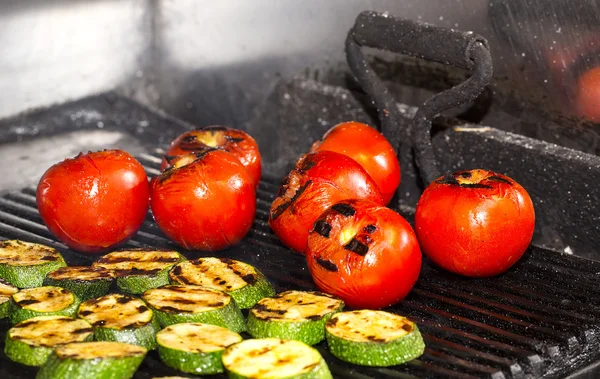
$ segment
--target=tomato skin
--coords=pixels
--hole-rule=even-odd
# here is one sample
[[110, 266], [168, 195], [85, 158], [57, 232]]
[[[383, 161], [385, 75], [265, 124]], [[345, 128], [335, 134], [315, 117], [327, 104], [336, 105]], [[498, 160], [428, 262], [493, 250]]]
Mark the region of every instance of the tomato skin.
[[354, 198], [371, 200], [379, 204], [383, 204], [382, 196], [375, 182], [357, 162], [348, 157], [338, 153], [329, 151], [322, 151], [303, 155], [297, 162], [295, 167], [285, 179], [277, 197], [272, 203], [269, 220], [270, 226], [283, 244], [298, 252], [304, 253], [307, 243], [308, 233], [316, 219], [330, 206], [341, 200]]
[[411, 226], [402, 216], [390, 209], [369, 201], [361, 200], [346, 200], [335, 205], [322, 214], [309, 234], [306, 257], [308, 266], [316, 284], [322, 291], [339, 297], [349, 306], [356, 308], [378, 309], [397, 303], [406, 297], [418, 279], [422, 261], [422, 256], [416, 236]]
[[[167, 151], [165, 155], [170, 157], [179, 156], [199, 151], [207, 147], [218, 147], [234, 155], [244, 166], [248, 171], [256, 187], [261, 179], [261, 157], [257, 143], [250, 135], [241, 130], [220, 126], [208, 126], [206, 127], [186, 132], [177, 137], [171, 144], [170, 148]], [[169, 167], [167, 160], [163, 158], [161, 165], [161, 171]]]
[[444, 269], [462, 275], [472, 277], [487, 277], [497, 275], [505, 271], [520, 259], [529, 245], [533, 235], [535, 220], [534, 208], [530, 197], [525, 189], [509, 177], [486, 170], [470, 170], [456, 173], [439, 178], [426, 188], [417, 205], [415, 219], [415, 230], [424, 254]]
[[155, 221], [163, 232], [174, 242], [188, 250], [216, 251], [221, 250], [236, 244], [248, 233], [254, 221], [256, 206], [256, 197], [254, 184], [250, 176], [238, 159], [228, 152], [218, 149], [205, 149], [199, 153], [183, 156], [174, 162], [174, 166], [152, 180], [151, 193], [151, 207]]
[[43, 175], [37, 187], [36, 200], [41, 217], [52, 234], [72, 249], [83, 253], [96, 254], [106, 252], [125, 242], [136, 233], [144, 220], [148, 210], [149, 198], [149, 182], [143, 167], [132, 155], [120, 150], [106, 150], [97, 152], [91, 152], [67, 159], [50, 167]]
[[369, 174], [377, 184], [383, 197], [384, 204], [388, 204], [394, 195], [401, 181], [401, 172], [399, 162], [393, 147], [385, 137], [375, 129], [365, 124], [357, 122], [345, 122], [334, 126], [324, 134], [323, 139], [314, 143], [310, 152], [326, 150], [341, 153], [357, 161]]
[[592, 121], [600, 122], [600, 67], [595, 67], [581, 74], [577, 82], [575, 110], [578, 115]]

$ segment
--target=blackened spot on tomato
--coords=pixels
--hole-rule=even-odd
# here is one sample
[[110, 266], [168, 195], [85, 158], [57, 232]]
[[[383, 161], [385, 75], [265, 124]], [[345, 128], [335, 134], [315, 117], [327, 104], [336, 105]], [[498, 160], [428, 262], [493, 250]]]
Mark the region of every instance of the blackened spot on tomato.
[[469, 171], [465, 171], [457, 173], [457, 175], [463, 178], [470, 178], [472, 175], [473, 174]]
[[436, 183], [440, 184], [459, 185], [461, 185], [460, 184], [454, 176], [450, 173], [446, 173], [443, 177], [437, 180]]
[[316, 260], [317, 264], [318, 264], [326, 270], [332, 272], [338, 272], [338, 267], [332, 262], [328, 260], [325, 260], [320, 258], [316, 258]]
[[203, 149], [202, 150], [195, 154], [196, 160], [197, 160], [204, 158], [208, 153], [219, 150], [221, 149], [214, 147], [211, 147]]
[[489, 180], [504, 183], [509, 185], [513, 185], [514, 184], [510, 181], [506, 179], [496, 175], [486, 178]]
[[331, 229], [332, 228], [330, 224], [323, 220], [317, 220], [314, 225], [313, 230], [320, 235], [324, 237], [329, 238]]
[[369, 235], [365, 235], [364, 237], [364, 241], [367, 245], [371, 244], [373, 240], [372, 239]]
[[402, 330], [403, 329], [408, 332], [412, 332], [413, 330], [413, 325], [411, 324], [405, 324], [402, 326]]
[[282, 186], [284, 186], [288, 185], [290, 180], [290, 176], [288, 175], [283, 179], [282, 184]]
[[228, 129], [227, 127], [219, 125], [210, 125], [198, 130], [204, 130], [213, 132], [220, 131], [224, 131]]
[[458, 185], [461, 186], [459, 187], [466, 188], [485, 189], [492, 189], [492, 186], [487, 185], [479, 183], [463, 183]]
[[310, 169], [316, 165], [316, 163], [315, 161], [304, 159], [301, 163], [297, 168], [297, 170], [302, 171], [306, 171]]
[[93, 312], [90, 310], [79, 311], [79, 316], [85, 317], [91, 315]]
[[133, 300], [134, 300], [134, 298], [127, 296], [121, 296], [123, 297], [119, 297], [116, 302], [119, 304], [125, 304]]
[[370, 224], [363, 229], [365, 232], [370, 234], [375, 232], [377, 229], [378, 228], [374, 225]]
[[257, 279], [255, 275], [251, 274], [246, 274], [241, 277], [245, 282], [251, 285], [256, 283]]
[[196, 142], [197, 139], [195, 135], [185, 135], [181, 140], [181, 142], [189, 143]]
[[362, 243], [355, 238], [354, 238], [344, 246], [344, 249], [349, 250], [359, 255], [364, 256], [367, 254], [368, 250], [368, 246]]
[[312, 182], [313, 181], [309, 180], [302, 186], [298, 188], [298, 189], [292, 198], [288, 201], [280, 205], [274, 210], [271, 213], [271, 219], [274, 220], [276, 219], [296, 201], [308, 187]]
[[173, 160], [174, 160], [179, 156], [173, 155], [165, 155], [163, 156], [164, 158], [167, 162], [167, 163], [171, 164]]
[[41, 301], [34, 299], [23, 299], [25, 300], [18, 301], [17, 304], [21, 306], [25, 306], [38, 303]]
[[243, 142], [244, 140], [244, 138], [228, 136], [225, 136], [225, 137], [228, 142], [235, 143]]
[[56, 256], [51, 255], [47, 255], [41, 258], [40, 259], [40, 260], [47, 261], [56, 261], [58, 257]]
[[356, 212], [356, 210], [351, 206], [347, 204], [343, 203], [340, 203], [336, 204], [331, 207], [332, 209], [346, 217], [348, 217], [353, 216]]

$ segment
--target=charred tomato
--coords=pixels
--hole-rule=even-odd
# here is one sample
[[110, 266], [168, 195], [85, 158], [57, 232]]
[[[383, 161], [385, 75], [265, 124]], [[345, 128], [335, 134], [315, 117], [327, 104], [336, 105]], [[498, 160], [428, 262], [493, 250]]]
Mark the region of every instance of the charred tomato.
[[434, 262], [446, 270], [462, 275], [473, 277], [488, 277], [502, 273], [519, 260], [526, 250], [533, 236], [535, 217], [533, 204], [529, 195], [523, 187], [509, 177], [486, 170], [477, 169], [449, 174], [439, 178], [426, 188], [417, 205], [415, 219], [415, 229], [422, 251]]
[[303, 155], [297, 162], [295, 167], [284, 180], [279, 192], [271, 207], [269, 221], [271, 228], [283, 244], [299, 252], [304, 252], [307, 244], [308, 233], [317, 218], [330, 206], [340, 201], [353, 198], [370, 200], [383, 205], [383, 200], [377, 185], [364, 169], [354, 160], [344, 155], [330, 151], [320, 151]]
[[186, 132], [177, 137], [172, 143], [166, 154], [161, 165], [161, 169], [163, 170], [169, 167], [169, 161], [175, 157], [199, 151], [207, 147], [220, 148], [234, 155], [243, 165], [247, 170], [256, 187], [260, 181], [261, 173], [261, 156], [256, 141], [248, 134], [241, 130], [220, 126], [209, 126], [204, 128]]
[[416, 236], [411, 226], [402, 216], [390, 209], [375, 203], [363, 200], [347, 200], [334, 205], [319, 217], [309, 235], [306, 256], [309, 269], [316, 284], [322, 291], [340, 297], [350, 307], [376, 309], [386, 307], [403, 299], [410, 291], [416, 282], [420, 272], [422, 257]]
[[134, 235], [144, 220], [148, 210], [149, 198], [149, 184], [144, 168], [136, 159], [126, 152], [119, 150], [105, 150], [105, 151], [82, 153], [52, 166], [43, 175], [37, 187], [36, 197], [38, 209], [44, 222], [54, 236], [71, 248], [80, 252], [93, 254], [105, 252], [124, 242]]
[[156, 223], [169, 238], [186, 249], [212, 251], [224, 249], [237, 243], [245, 236], [251, 227], [255, 218], [256, 200], [254, 183], [248, 172], [236, 157], [223, 150], [212, 148], [204, 148], [193, 154], [184, 155], [173, 160], [170, 168], [152, 180], [151, 193], [151, 208]]
[[345, 155], [357, 161], [367, 172], [377, 184], [383, 197], [384, 204], [388, 204], [392, 198], [401, 181], [401, 174], [399, 162], [393, 147], [381, 133], [368, 125], [357, 122], [345, 122], [335, 126], [325, 133], [322, 140], [315, 142], [312, 147], [311, 152], [325, 150], [334, 151]]

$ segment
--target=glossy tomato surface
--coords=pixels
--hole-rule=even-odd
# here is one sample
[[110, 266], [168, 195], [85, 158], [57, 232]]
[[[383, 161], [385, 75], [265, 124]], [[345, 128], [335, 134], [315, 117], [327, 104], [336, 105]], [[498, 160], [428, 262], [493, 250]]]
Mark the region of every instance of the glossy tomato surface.
[[417, 205], [415, 219], [415, 230], [423, 252], [433, 261], [446, 270], [459, 274], [472, 277], [485, 277], [497, 275], [505, 271], [520, 259], [529, 245], [533, 235], [535, 220], [534, 208], [530, 197], [525, 189], [511, 178], [487, 170], [470, 170], [447, 175], [438, 179], [426, 188]]
[[[207, 147], [217, 147], [229, 152], [235, 156], [244, 166], [248, 171], [256, 187], [261, 179], [261, 157], [257, 143], [250, 135], [241, 130], [220, 126], [209, 126], [204, 128], [186, 132], [176, 138], [172, 143], [166, 154], [167, 157], [174, 157], [199, 151]], [[162, 160], [161, 169], [166, 169], [169, 165], [166, 158]]]
[[353, 198], [370, 200], [383, 205], [383, 199], [375, 182], [357, 162], [348, 157], [338, 153], [329, 151], [318, 152], [306, 154], [299, 159], [291, 173], [285, 178], [278, 194], [271, 207], [269, 223], [275, 234], [279, 237], [283, 244], [299, 252], [304, 252], [306, 248], [308, 233], [317, 218], [329, 207], [339, 201]]
[[151, 207], [155, 220], [162, 231], [172, 240], [186, 249], [212, 251], [224, 249], [238, 243], [249, 231], [255, 218], [256, 198], [253, 180], [238, 159], [228, 152], [219, 149], [207, 148], [195, 154], [183, 156], [172, 162], [173, 166], [152, 180], [151, 197]]
[[577, 88], [575, 100], [575, 110], [578, 115], [592, 121], [600, 122], [600, 67], [595, 67], [581, 74], [577, 81]]
[[309, 235], [306, 255], [308, 266], [315, 282], [322, 291], [340, 297], [350, 307], [376, 309], [386, 307], [403, 299], [410, 291], [416, 282], [420, 272], [422, 257], [416, 236], [411, 226], [402, 216], [390, 209], [375, 203], [363, 200], [348, 200], [336, 204], [326, 211], [316, 222]]
[[72, 249], [85, 253], [100, 253], [105, 252], [124, 242], [134, 235], [144, 220], [148, 210], [149, 196], [149, 183], [143, 167], [136, 159], [126, 152], [118, 150], [106, 150], [81, 154], [74, 158], [67, 159], [49, 168], [42, 177], [37, 188], [37, 204], [41, 217], [53, 235]]
[[333, 127], [324, 135], [322, 140], [314, 143], [311, 151], [320, 151], [324, 150], [333, 151], [343, 154], [357, 161], [367, 172], [377, 184], [383, 197], [384, 204], [388, 204], [394, 195], [401, 181], [401, 174], [399, 162], [394, 149], [389, 142], [380, 132], [366, 124], [355, 122], [344, 122]]

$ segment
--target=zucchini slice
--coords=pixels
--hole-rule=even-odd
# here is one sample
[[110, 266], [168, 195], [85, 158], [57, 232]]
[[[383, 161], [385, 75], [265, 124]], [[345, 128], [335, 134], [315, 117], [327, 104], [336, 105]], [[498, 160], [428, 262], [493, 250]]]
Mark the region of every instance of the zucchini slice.
[[100, 267], [114, 272], [118, 288], [127, 293], [134, 294], [140, 294], [149, 289], [158, 287], [169, 284], [169, 270], [177, 263], [185, 260], [185, 257], [176, 251], [149, 249], [139, 248], [141, 249], [133, 249], [116, 251], [105, 255], [92, 264], [92, 267]]
[[359, 311], [344, 312], [334, 315], [326, 324], [326, 338], [329, 349], [332, 354], [341, 360], [358, 365], [383, 367], [401, 364], [421, 356], [425, 350], [425, 345], [417, 325], [406, 318], [389, 312], [370, 310], [357, 310]]
[[18, 292], [17, 288], [4, 280], [0, 278], [0, 319], [7, 317], [9, 313], [10, 305], [10, 300], [12, 295]]
[[44, 245], [26, 242], [19, 240], [6, 240], [0, 242], [0, 277], [19, 288], [29, 288], [41, 286], [47, 273], [61, 267], [67, 266], [61, 254], [56, 250], [50, 247]]
[[23, 321], [34, 317], [54, 315], [70, 316], [74, 317], [81, 301], [70, 291], [63, 288], [50, 286], [24, 289], [12, 295], [10, 305], [9, 314], [9, 318], [12, 324], [16, 324]]
[[195, 323], [181, 323], [169, 326], [157, 333], [156, 337], [159, 355], [162, 361], [168, 366], [180, 371], [200, 375], [206, 375], [222, 373], [224, 371], [221, 359], [223, 351], [229, 346], [242, 341], [242, 336], [225, 328], [209, 324]]
[[148, 351], [144, 348], [139, 346], [118, 342], [99, 341], [97, 342], [89, 342], [71, 343], [60, 346], [55, 349], [38, 372], [36, 379], [75, 379], [88, 378], [111, 379], [131, 379]]
[[233, 345], [226, 349], [222, 357], [224, 367], [228, 373], [229, 378], [238, 379], [293, 379], [329, 379], [333, 378], [325, 361], [317, 350], [299, 341], [293, 340], [284, 340], [273, 338], [266, 339], [249, 339]]
[[242, 314], [236, 303], [231, 296], [223, 292], [208, 288], [197, 286], [186, 286], [170, 285], [159, 288], [148, 290], [142, 295], [142, 299], [155, 311], [157, 319], [163, 327], [177, 323], [194, 322], [216, 325], [226, 328], [238, 333], [246, 330], [245, 322]]
[[30, 366], [40, 366], [45, 362], [52, 351], [55, 347], [63, 344], [75, 342], [91, 341], [93, 334], [92, 326], [84, 320], [63, 316], [39, 316], [19, 323], [8, 330], [5, 345], [5, 353], [7, 357], [16, 362]]
[[243, 262], [227, 258], [221, 258], [207, 257], [180, 263], [171, 269], [169, 275], [172, 282], [177, 284], [188, 285], [197, 285], [216, 289], [227, 293], [231, 295], [241, 309], [246, 309], [251, 307], [262, 298], [275, 295], [274, 289], [264, 275], [254, 267]]
[[141, 299], [129, 295], [121, 294], [109, 294], [98, 298], [87, 300], [80, 305], [78, 313], [79, 317], [89, 322], [94, 328], [94, 339], [100, 341], [115, 341], [138, 345], [150, 350], [156, 348], [155, 333], [161, 329], [152, 311]]
[[78, 266], [62, 267], [47, 274], [43, 282], [44, 285], [55, 286], [65, 288], [71, 291], [82, 300], [98, 297], [107, 294], [114, 280], [114, 274], [110, 271], [100, 267]]
[[316, 292], [286, 291], [269, 298], [265, 298], [260, 301], [249, 311], [247, 323], [248, 333], [255, 338], [264, 338], [271, 337], [289, 340], [298, 340], [310, 345], [316, 344], [325, 339], [325, 322], [331, 318], [335, 313], [341, 311], [345, 305], [342, 301], [324, 293]]

